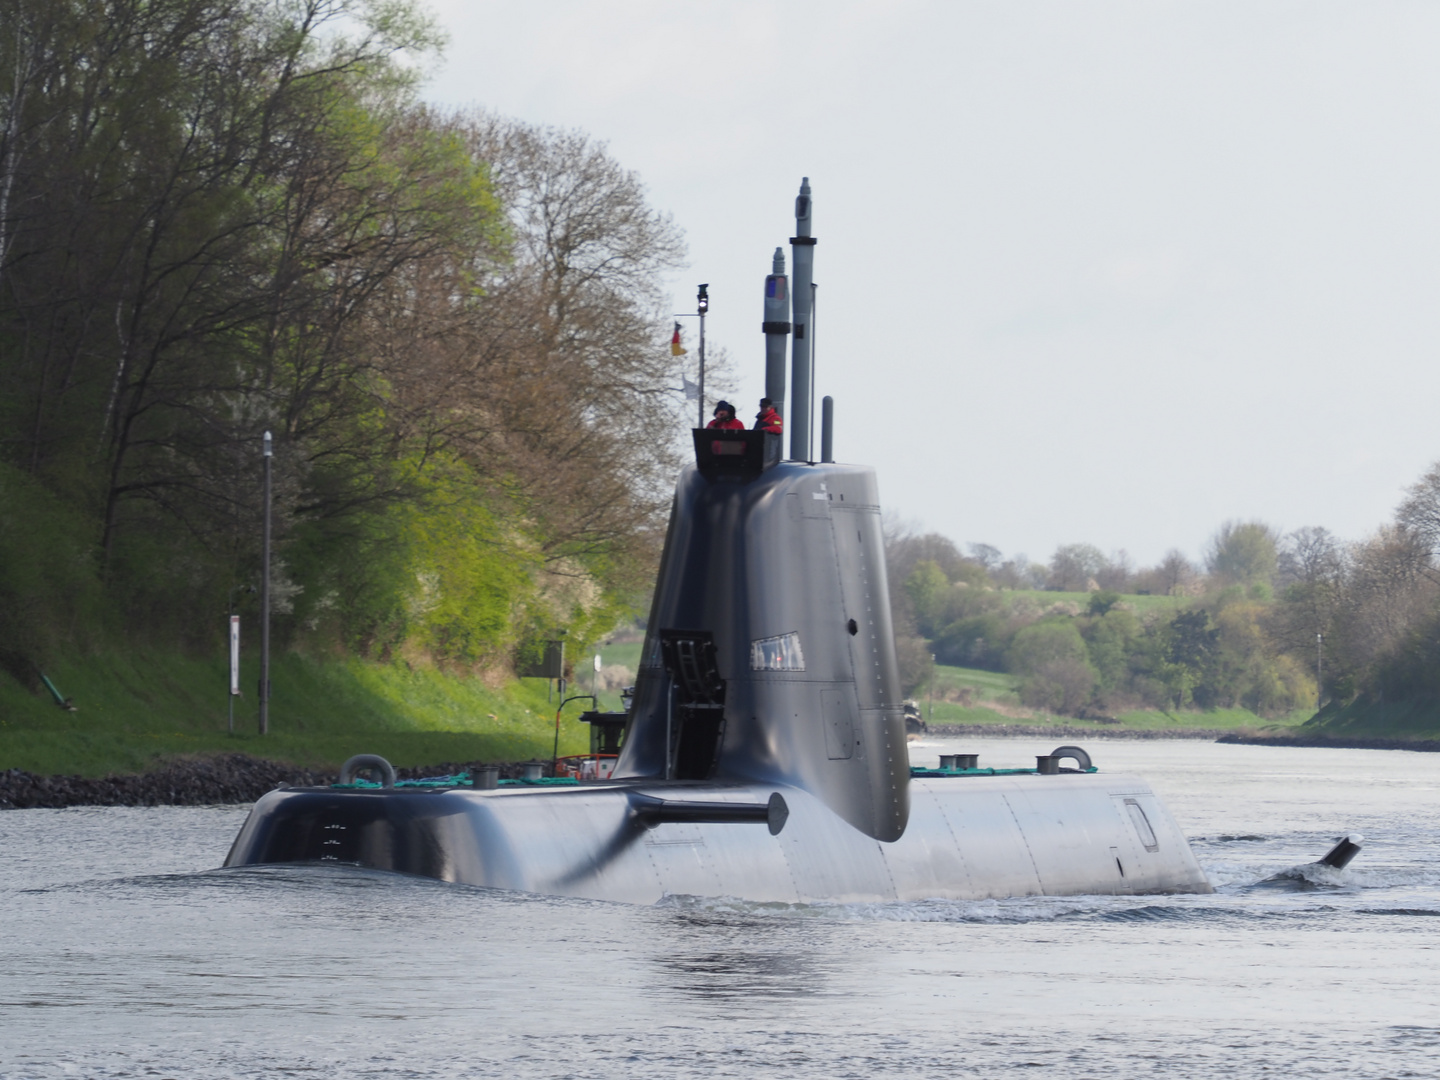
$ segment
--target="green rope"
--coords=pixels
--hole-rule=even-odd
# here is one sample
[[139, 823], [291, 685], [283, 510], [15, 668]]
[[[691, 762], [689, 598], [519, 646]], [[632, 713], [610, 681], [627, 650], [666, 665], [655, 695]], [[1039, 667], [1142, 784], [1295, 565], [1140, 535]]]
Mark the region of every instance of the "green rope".
[[[1038, 774], [1038, 770], [1033, 768], [998, 769], [992, 768], [960, 769], [928, 769], [916, 767], [912, 767], [909, 774], [913, 777], [954, 777]], [[1082, 771], [1086, 773], [1094, 773], [1098, 771], [1096, 767], [1092, 766]]]
[[[410, 788], [431, 789], [473, 787], [473, 781], [469, 773], [445, 776], [400, 780], [395, 781], [395, 788]], [[578, 779], [571, 777], [542, 777], [535, 779], [505, 779], [498, 782], [500, 786], [578, 786]], [[358, 779], [348, 784], [336, 783], [329, 785], [332, 789], [347, 790], [382, 790], [384, 785], [376, 782]]]

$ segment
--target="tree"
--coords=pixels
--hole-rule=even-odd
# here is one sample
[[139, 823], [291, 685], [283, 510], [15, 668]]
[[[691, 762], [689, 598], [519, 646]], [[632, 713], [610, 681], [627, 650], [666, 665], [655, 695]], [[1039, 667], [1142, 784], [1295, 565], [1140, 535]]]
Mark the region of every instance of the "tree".
[[1181, 551], [1171, 548], [1154, 568], [1140, 572], [1137, 576], [1137, 587], [1153, 594], [1174, 596], [1189, 595], [1198, 578], [1198, 571]]
[[1095, 575], [1095, 580], [1101, 589], [1121, 593], [1129, 592], [1133, 586], [1134, 568], [1127, 550], [1121, 549], [1111, 555]]
[[1210, 623], [1208, 613], [1202, 609], [1191, 609], [1177, 614], [1164, 628], [1157, 638], [1157, 656], [1152, 673], [1166, 689], [1169, 705], [1185, 709], [1195, 703], [1195, 692], [1210, 672], [1219, 642], [1219, 632]]
[[921, 634], [927, 637], [933, 637], [939, 629], [937, 623], [944, 610], [951, 587], [950, 581], [934, 560], [922, 560], [904, 581], [904, 587]]
[[1232, 520], [1223, 523], [1208, 545], [1206, 556], [1206, 566], [1210, 574], [1224, 584], [1233, 584], [1248, 588], [1255, 586], [1269, 587], [1277, 568], [1279, 537], [1273, 528], [1260, 521], [1241, 522]]
[[1106, 565], [1106, 558], [1097, 548], [1088, 544], [1071, 544], [1060, 546], [1052, 557], [1047, 587], [1059, 591], [1086, 591], [1095, 577]]
[[1015, 636], [1007, 656], [1009, 669], [1021, 677], [1021, 698], [1027, 705], [1073, 715], [1087, 703], [1096, 681], [1096, 675], [1089, 663], [1085, 644], [1073, 620], [1046, 620], [1023, 628]]
[[433, 654], [489, 660], [519, 626], [600, 621], [652, 561], [679, 442], [655, 433], [683, 429], [663, 327], [663, 278], [684, 256], [679, 229], [647, 205], [639, 180], [583, 135], [422, 108], [404, 53], [424, 57], [435, 35], [405, 0], [160, 0], [134, 5], [92, 0], [0, 0], [0, 431], [0, 457], [66, 504], [100, 553], [108, 598], [145, 634], [201, 637], [227, 588], [256, 574], [260, 432], [276, 433], [276, 538], [293, 577], [294, 613], [277, 632], [345, 634], [347, 644], [383, 652], [409, 637]]
[[678, 383], [678, 360], [662, 347], [667, 324], [663, 277], [683, 265], [683, 236], [670, 218], [649, 207], [640, 178], [617, 163], [604, 147], [580, 133], [535, 127], [482, 114], [455, 116], [454, 125], [476, 161], [484, 163], [506, 209], [512, 237], [509, 262], [486, 277], [451, 375], [443, 382], [440, 437], [450, 441], [475, 467], [523, 484], [528, 512], [546, 525], [548, 558], [600, 552], [635, 534], [637, 523], [653, 528], [667, 504], [680, 446], [663, 431], [684, 431], [682, 408], [668, 389]]
[[1103, 691], [1123, 691], [1127, 686], [1132, 658], [1139, 650], [1143, 635], [1143, 628], [1133, 614], [1126, 610], [1109, 609], [1088, 620], [1081, 632], [1086, 645], [1088, 659], [1097, 676], [1097, 685]]
[[909, 634], [896, 635], [896, 650], [902, 694], [907, 696], [915, 694], [917, 690], [929, 683], [934, 674], [934, 659], [928, 643], [921, 637]]
[[1397, 510], [1395, 520], [1397, 526], [1414, 537], [1433, 557], [1440, 556], [1440, 462], [1436, 462], [1421, 479], [1407, 489], [1407, 496]]
[[1267, 634], [1280, 650], [1308, 660], [1314, 652], [1317, 633], [1330, 637], [1333, 621], [1344, 594], [1347, 569], [1347, 553], [1332, 533], [1320, 527], [1304, 527], [1287, 534], [1281, 545], [1277, 568], [1278, 603], [1266, 622]]
[[1333, 617], [1329, 652], [1334, 679], [1345, 681], [1355, 691], [1372, 692], [1382, 688], [1376, 674], [1435, 609], [1440, 599], [1440, 589], [1432, 578], [1429, 547], [1419, 532], [1388, 525], [1350, 551], [1348, 573]]
[[999, 569], [1003, 562], [1003, 556], [1000, 549], [987, 543], [968, 543], [967, 548], [972, 559], [981, 564], [988, 573]]

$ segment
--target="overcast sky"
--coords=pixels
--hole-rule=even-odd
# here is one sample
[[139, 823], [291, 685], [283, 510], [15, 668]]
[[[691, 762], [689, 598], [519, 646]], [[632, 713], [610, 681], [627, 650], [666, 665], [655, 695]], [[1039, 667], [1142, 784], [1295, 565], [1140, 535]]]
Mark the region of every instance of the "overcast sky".
[[802, 174], [812, 178], [818, 291], [817, 393], [836, 397], [836, 458], [875, 465], [886, 507], [926, 528], [1045, 561], [1060, 543], [1088, 542], [1150, 564], [1174, 546], [1195, 557], [1225, 518], [1261, 518], [1284, 530], [1317, 524], [1356, 540], [1388, 518], [1404, 491], [1440, 453], [1440, 5], [1420, 2], [1058, 2], [930, 0], [687, 3], [661, 0], [548, 0], [533, 5], [431, 0], [452, 41], [426, 96], [440, 104], [478, 104], [525, 121], [582, 129], [605, 142], [688, 234], [690, 268], [674, 281], [675, 311], [693, 311], [695, 283], [711, 283], [710, 336], [739, 362], [745, 418], [763, 389], [762, 285], [774, 248], [793, 234], [793, 200]]

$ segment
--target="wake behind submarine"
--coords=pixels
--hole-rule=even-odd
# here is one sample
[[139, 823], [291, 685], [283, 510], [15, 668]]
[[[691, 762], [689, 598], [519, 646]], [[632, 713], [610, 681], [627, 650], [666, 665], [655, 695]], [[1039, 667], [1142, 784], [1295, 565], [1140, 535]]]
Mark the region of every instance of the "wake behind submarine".
[[272, 790], [255, 804], [224, 865], [338, 862], [480, 886], [646, 904], [668, 895], [727, 896], [756, 902], [869, 901], [1212, 891], [1180, 830], [1150, 786], [1138, 777], [1100, 773], [1080, 748], [1064, 746], [1029, 769], [981, 769], [972, 754], [944, 760], [939, 771], [910, 768], [888, 594], [877, 482], [872, 468], [832, 462], [828, 424], [819, 463], [810, 458], [812, 199], [807, 178], [796, 200], [793, 289], [778, 248], [765, 287], [766, 393], [784, 414], [786, 338], [792, 343], [790, 455], [782, 460], [782, 436], [763, 431], [694, 430], [695, 460], [679, 477], [633, 699], [606, 736], [606, 714], [591, 714], [594, 749], [618, 739], [618, 756], [608, 778], [495, 783], [494, 772], [398, 786], [384, 761], [369, 760], [386, 774], [383, 786], [356, 784], [350, 762], [337, 786]]

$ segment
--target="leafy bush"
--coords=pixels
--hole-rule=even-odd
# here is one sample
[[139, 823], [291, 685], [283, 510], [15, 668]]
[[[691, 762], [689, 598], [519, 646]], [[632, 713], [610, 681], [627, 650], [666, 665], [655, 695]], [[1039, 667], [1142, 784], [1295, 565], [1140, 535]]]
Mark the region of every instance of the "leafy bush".
[[934, 641], [935, 655], [941, 663], [998, 671], [1006, 671], [1005, 658], [1013, 631], [1007, 618], [999, 613], [990, 613], [960, 619], [948, 625]]

